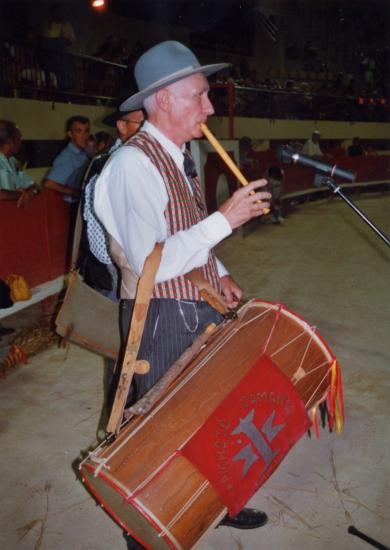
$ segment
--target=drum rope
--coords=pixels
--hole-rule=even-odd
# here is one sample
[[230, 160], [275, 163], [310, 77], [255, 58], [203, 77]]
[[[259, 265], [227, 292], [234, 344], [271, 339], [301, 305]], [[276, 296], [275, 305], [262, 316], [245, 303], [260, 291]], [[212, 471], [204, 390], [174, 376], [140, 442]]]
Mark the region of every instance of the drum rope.
[[98, 465], [94, 472], [94, 477], [97, 477], [102, 469], [104, 468], [109, 470], [110, 468], [107, 464], [108, 458], [100, 458], [96, 456], [94, 452], [93, 452], [89, 454], [89, 458], [94, 462], [98, 464]]
[[164, 528], [159, 534], [158, 536], [161, 537], [165, 536], [167, 533], [177, 522], [191, 507], [194, 503], [202, 494], [206, 490], [209, 485], [209, 483], [206, 479], [199, 488], [193, 493], [192, 497], [187, 500], [187, 501], [171, 520]]
[[307, 343], [306, 347], [302, 356], [302, 357], [298, 370], [302, 369], [303, 371], [302, 366], [304, 361], [307, 355], [309, 349], [313, 341], [313, 336], [315, 332], [315, 328], [314, 330], [313, 327], [309, 327], [310, 338]]
[[210, 357], [216, 353], [220, 348], [238, 332], [241, 328], [238, 323], [237, 325], [230, 334], [226, 334], [224, 338], [222, 338], [217, 347], [210, 351], [196, 367], [165, 397], [156, 408], [151, 411], [135, 429], [124, 438], [120, 445], [119, 445], [107, 456], [107, 460], [111, 460], [115, 454], [116, 454], [125, 446], [126, 446], [131, 438], [136, 435], [139, 430], [156, 415], [177, 392], [206, 364]]
[[281, 315], [281, 311], [283, 306], [279, 304], [278, 303], [277, 308], [273, 322], [273, 324], [270, 330], [266, 341], [264, 345], [262, 350], [262, 354], [265, 354], [269, 344], [273, 336], [276, 326]]
[[[184, 379], [174, 388], [170, 392], [159, 404], [156, 408], [152, 410], [134, 430], [126, 436], [123, 440], [105, 459], [107, 461], [111, 460], [121, 449], [127, 445], [131, 438], [137, 434], [139, 430], [143, 428], [147, 422], [151, 421], [156, 414], [163, 408], [176, 393], [180, 390], [202, 369], [212, 356], [216, 354], [219, 350], [241, 330], [251, 324], [265, 316], [271, 311], [278, 311], [271, 329], [271, 333], [275, 328], [277, 321], [285, 310], [282, 304], [273, 305], [272, 304], [264, 310], [250, 318], [245, 320], [246, 311], [251, 304], [256, 306], [256, 302], [250, 301], [241, 308], [240, 312], [241, 316], [236, 323], [233, 322], [232, 330], [224, 335], [215, 347], [206, 354], [196, 367], [190, 371]], [[272, 356], [276, 354], [304, 334], [303, 333], [293, 337], [290, 341], [284, 344], [280, 349], [273, 352]], [[269, 337], [263, 349], [263, 354], [269, 343], [270, 339]], [[254, 327], [252, 332], [256, 332], [256, 327]], [[313, 328], [305, 323], [308, 328]], [[315, 333], [312, 331], [312, 339]], [[297, 320], [294, 314], [293, 319]]]
[[178, 451], [175, 451], [170, 455], [153, 471], [136, 487], [133, 491], [134, 496], [138, 495], [139, 492], [143, 490], [146, 485], [162, 471], [165, 467], [169, 465], [170, 462], [180, 454]]
[[[315, 395], [318, 391], [318, 390], [325, 380], [326, 378], [329, 374], [331, 366], [331, 363], [327, 363], [329, 364], [329, 368], [328, 369], [318, 384], [315, 388], [310, 397], [305, 403], [305, 407], [308, 408], [309, 408], [309, 404]], [[310, 407], [313, 406], [312, 404]]]
[[293, 337], [287, 342], [271, 354], [270, 353], [270, 358], [274, 357], [275, 356], [279, 353], [283, 351], [289, 346], [306, 334], [305, 332], [302, 332]]

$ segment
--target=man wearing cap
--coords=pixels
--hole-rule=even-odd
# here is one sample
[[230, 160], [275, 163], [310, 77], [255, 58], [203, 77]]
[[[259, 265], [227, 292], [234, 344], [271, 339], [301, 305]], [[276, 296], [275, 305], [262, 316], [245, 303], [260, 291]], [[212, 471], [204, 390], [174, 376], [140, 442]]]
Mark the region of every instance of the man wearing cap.
[[108, 152], [97, 155], [92, 159], [85, 176], [85, 183], [83, 213], [87, 238], [86, 246], [87, 250], [82, 259], [82, 270], [86, 283], [114, 301], [117, 301], [117, 272], [112, 260], [108, 247], [108, 235], [102, 224], [96, 215], [94, 204], [94, 191], [97, 178], [108, 159], [124, 142], [137, 132], [144, 122], [144, 113], [142, 109], [122, 113], [119, 108], [103, 119], [103, 123], [111, 127], [115, 127], [117, 131], [117, 139]]
[[[188, 159], [185, 144], [193, 139], [202, 137], [201, 125], [215, 112], [208, 97], [209, 87], [206, 77], [228, 66], [224, 63], [202, 66], [192, 52], [186, 46], [174, 41], [166, 41], [155, 46], [142, 55], [135, 66], [135, 76], [139, 91], [121, 105], [121, 110], [145, 108], [148, 119], [141, 131], [113, 155], [98, 179], [95, 191], [95, 210], [110, 235], [111, 254], [122, 272], [121, 299], [121, 318], [123, 334], [127, 334], [134, 301], [136, 283], [145, 261], [157, 242], [165, 242], [138, 356], [150, 362], [150, 371], [143, 375], [135, 375], [137, 398], [142, 396], [210, 323], [220, 323], [223, 317], [199, 297], [199, 290], [184, 276], [196, 268], [230, 306], [236, 305], [242, 296], [242, 290], [215, 256], [213, 248], [236, 228], [252, 218], [260, 215], [269, 205], [270, 193], [257, 189], [266, 185], [266, 180], [258, 180], [236, 191], [217, 211], [208, 216], [198, 179], [195, 174], [185, 170]], [[245, 509], [235, 518], [225, 518], [221, 524], [244, 528], [258, 527], [266, 522], [266, 514], [255, 510]]]
[[319, 157], [323, 156], [323, 153], [319, 145], [320, 139], [320, 132], [316, 130], [312, 133], [311, 139], [310, 137], [304, 144], [302, 150], [302, 154], [312, 157]]
[[[86, 283], [103, 295], [116, 302], [118, 301], [118, 274], [117, 269], [113, 262], [108, 246], [108, 236], [104, 227], [96, 215], [94, 204], [94, 192], [96, 181], [105, 164], [111, 155], [128, 139], [137, 132], [144, 122], [144, 110], [138, 110], [127, 112], [122, 112], [118, 109], [104, 118], [102, 122], [108, 126], [116, 128], [118, 137], [108, 152], [97, 155], [93, 158], [86, 172], [83, 206], [83, 216], [85, 223], [84, 230], [85, 232], [81, 247], [81, 256], [79, 260], [80, 270]], [[106, 364], [106, 387], [108, 392], [106, 405], [110, 408], [115, 388], [113, 388], [113, 376], [115, 364], [115, 360], [108, 358]]]

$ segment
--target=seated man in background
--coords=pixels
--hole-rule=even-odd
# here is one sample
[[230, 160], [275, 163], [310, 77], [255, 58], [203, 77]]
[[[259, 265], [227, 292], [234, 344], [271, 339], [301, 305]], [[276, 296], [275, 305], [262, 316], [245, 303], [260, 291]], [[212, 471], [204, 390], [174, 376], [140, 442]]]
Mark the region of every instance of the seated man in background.
[[15, 156], [19, 151], [22, 137], [19, 129], [14, 122], [2, 119], [0, 122], [0, 200], [6, 200], [17, 201], [17, 207], [25, 207], [29, 205], [34, 195], [38, 194], [39, 189], [30, 176], [19, 168], [19, 164]]
[[352, 143], [353, 144], [348, 147], [348, 156], [363, 156], [365, 153], [359, 137], [354, 137]]
[[63, 194], [65, 202], [72, 203], [77, 203], [79, 199], [82, 180], [83, 175], [90, 157], [88, 150], [88, 144], [90, 125], [88, 118], [77, 115], [68, 119], [66, 127], [67, 136], [69, 140], [68, 145], [56, 156], [43, 184], [44, 187]]
[[303, 146], [302, 150], [302, 154], [312, 157], [319, 157], [323, 156], [323, 153], [321, 149], [319, 144], [320, 140], [320, 132], [316, 130], [312, 133], [312, 137], [308, 139]]

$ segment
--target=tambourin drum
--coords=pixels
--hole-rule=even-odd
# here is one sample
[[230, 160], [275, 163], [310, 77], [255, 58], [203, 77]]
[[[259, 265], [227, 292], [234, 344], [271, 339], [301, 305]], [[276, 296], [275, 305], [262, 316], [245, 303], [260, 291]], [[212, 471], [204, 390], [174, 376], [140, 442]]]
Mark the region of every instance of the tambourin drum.
[[334, 356], [315, 328], [280, 304], [251, 300], [239, 310], [237, 319], [217, 327], [207, 344], [147, 415], [132, 418], [124, 424], [115, 440], [104, 442], [80, 464], [81, 477], [93, 495], [124, 530], [130, 533], [146, 547], [153, 550], [172, 549], [189, 549], [197, 545], [206, 532], [221, 520], [227, 509], [214, 487], [181, 452], [184, 445], [205, 422], [229, 393], [238, 385], [261, 355], [265, 355], [287, 376], [302, 400], [307, 411], [313, 410], [329, 396]]

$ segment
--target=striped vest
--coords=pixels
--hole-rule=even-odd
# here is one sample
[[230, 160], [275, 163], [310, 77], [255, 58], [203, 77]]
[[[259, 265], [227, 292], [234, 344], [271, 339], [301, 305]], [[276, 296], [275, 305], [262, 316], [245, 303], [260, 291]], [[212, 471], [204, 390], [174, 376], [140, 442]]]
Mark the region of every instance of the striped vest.
[[[199, 222], [207, 216], [205, 202], [198, 178], [193, 178], [194, 195], [192, 195], [185, 177], [179, 169], [173, 159], [157, 140], [147, 132], [140, 131], [124, 145], [140, 148], [156, 167], [164, 182], [168, 196], [168, 202], [164, 213], [166, 220], [168, 237], [182, 230], [188, 229]], [[153, 296], [157, 298], [165, 298], [189, 300], [202, 300], [199, 290], [182, 275], [155, 285]], [[206, 280], [213, 286], [216, 291], [221, 292], [214, 251], [210, 251], [207, 263], [199, 269]]]

